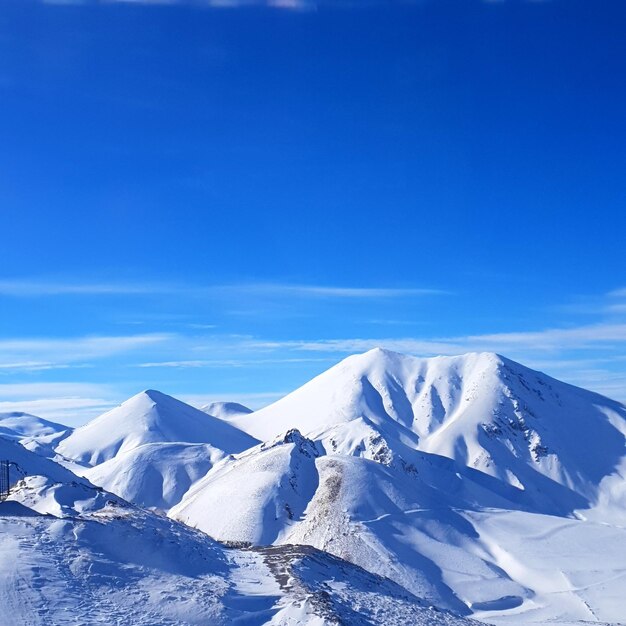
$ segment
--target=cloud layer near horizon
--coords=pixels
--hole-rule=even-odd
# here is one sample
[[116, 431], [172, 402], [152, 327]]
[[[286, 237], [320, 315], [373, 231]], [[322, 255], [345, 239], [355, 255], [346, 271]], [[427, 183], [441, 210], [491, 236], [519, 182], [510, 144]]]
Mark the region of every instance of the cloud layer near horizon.
[[[369, 313], [371, 308], [387, 302], [393, 312], [409, 303], [418, 308], [433, 298], [454, 301], [454, 294], [445, 290], [411, 287], [326, 286], [288, 283], [246, 283], [205, 287], [178, 285], [21, 280], [0, 280], [0, 296], [8, 301], [32, 297], [44, 302], [65, 300], [109, 303], [130, 302], [137, 306], [137, 322], [157, 328], [154, 332], [88, 334], [72, 336], [0, 337], [0, 410], [30, 412], [76, 425], [147, 387], [161, 386], [165, 392], [187, 398], [235, 400], [254, 398], [255, 408], [274, 399], [348, 355], [380, 347], [423, 357], [478, 351], [497, 352], [556, 377], [626, 401], [626, 320], [622, 319], [626, 289], [620, 287], [597, 299], [586, 310], [587, 323], [490, 333], [439, 335], [425, 330], [408, 333], [406, 324], [373, 325], [385, 334], [331, 335], [321, 331], [317, 339], [293, 336], [300, 329], [308, 330], [311, 306], [318, 317], [328, 310]], [[152, 293], [166, 294], [190, 309], [206, 302], [224, 309], [235, 326], [258, 330], [245, 334], [228, 332], [217, 323], [192, 320], [183, 315], [155, 309], [147, 298]], [[279, 337], [280, 321], [263, 332], [262, 323], [276, 315], [286, 315], [291, 321], [289, 337]], [[228, 312], [243, 302], [249, 307], [246, 318], [239, 318], [240, 311]], [[351, 327], [349, 313], [344, 329]]]

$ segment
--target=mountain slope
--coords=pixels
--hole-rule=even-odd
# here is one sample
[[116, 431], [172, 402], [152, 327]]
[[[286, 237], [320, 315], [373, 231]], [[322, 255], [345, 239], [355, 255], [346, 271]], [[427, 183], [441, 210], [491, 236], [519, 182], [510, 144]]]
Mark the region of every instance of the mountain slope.
[[215, 463], [224, 458], [224, 452], [206, 444], [168, 443], [148, 443], [121, 453], [107, 461], [85, 471], [83, 475], [93, 483], [104, 488], [137, 505], [165, 511], [178, 503], [193, 484], [205, 476]]
[[354, 456], [320, 453], [320, 445], [292, 431], [280, 438], [224, 461], [195, 485], [168, 515], [221, 540], [280, 545], [304, 544], [313, 546], [393, 580], [426, 601], [461, 614], [475, 614], [489, 621], [507, 617], [516, 624], [570, 620], [603, 619], [617, 623], [624, 609], [620, 591], [626, 576], [626, 527], [535, 513], [515, 500], [525, 493], [479, 471], [463, 467], [445, 457], [415, 451], [410, 468]]
[[[415, 452], [410, 466], [385, 464], [360, 457], [321, 454], [319, 445], [301, 436], [298, 431], [290, 431], [284, 436], [225, 461], [194, 486], [177, 506], [170, 511], [169, 515], [218, 539], [256, 544], [307, 544], [315, 546], [393, 580], [431, 603], [460, 613], [467, 612], [468, 598], [457, 595], [441, 577], [439, 564], [425, 556], [408, 542], [402, 546], [393, 523], [409, 527], [419, 512], [434, 511], [428, 519], [450, 538], [466, 533], [468, 525], [459, 516], [455, 509], [478, 510], [489, 507], [516, 507], [517, 490], [481, 473], [460, 467], [449, 459]], [[501, 577], [482, 559], [449, 546], [448, 552], [469, 579], [483, 582], [481, 591], [472, 591], [471, 600], [494, 602], [503, 597], [515, 597], [518, 605], [529, 591], [506, 577]]]

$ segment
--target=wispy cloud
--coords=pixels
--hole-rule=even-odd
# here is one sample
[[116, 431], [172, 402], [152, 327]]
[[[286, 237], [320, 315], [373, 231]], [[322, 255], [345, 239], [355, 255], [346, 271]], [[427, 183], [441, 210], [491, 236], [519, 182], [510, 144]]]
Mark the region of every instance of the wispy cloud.
[[39, 398], [43, 396], [74, 397], [78, 397], [88, 395], [101, 395], [110, 392], [110, 388], [104, 385], [92, 383], [74, 382], [39, 382], [37, 383], [8, 383], [0, 384], [0, 399], [4, 400], [9, 399], [18, 399], [22, 400]]
[[351, 338], [308, 341], [250, 341], [249, 346], [256, 349], [267, 350], [288, 349], [305, 351], [351, 353], [364, 351], [381, 345], [393, 350], [418, 354], [455, 354], [466, 351], [505, 351], [522, 347], [529, 350], [538, 351], [597, 348], [599, 344], [612, 344], [626, 342], [626, 324], [596, 324], [564, 329], [557, 328], [544, 330], [461, 336], [429, 339], [409, 338]]
[[45, 382], [36, 383], [0, 384], [0, 413], [18, 411], [29, 413], [71, 426], [79, 425], [111, 408], [116, 405], [113, 392], [108, 386], [88, 383], [72, 383]]
[[280, 285], [269, 285], [259, 285], [252, 287], [252, 291], [258, 291], [264, 293], [273, 293], [292, 294], [301, 296], [320, 297], [353, 298], [391, 298], [428, 295], [441, 295], [447, 292], [438, 289], [422, 288], [395, 288], [373, 287], [335, 287], [329, 286], [295, 285], [284, 284]]
[[470, 344], [493, 346], [528, 346], [539, 350], [570, 349], [574, 348], [581, 349], [595, 347], [600, 343], [626, 342], [626, 324], [596, 324], [562, 329], [557, 328], [535, 331], [489, 334], [469, 336], [465, 340]]
[[464, 345], [456, 344], [443, 340], [434, 340], [407, 338], [346, 338], [344, 339], [272, 341], [249, 341], [248, 346], [252, 349], [270, 351], [286, 349], [297, 351], [330, 352], [347, 354], [366, 351], [376, 347], [384, 346], [388, 349], [415, 354], [454, 354], [464, 351]]
[[77, 295], [118, 295], [161, 293], [165, 286], [152, 284], [131, 284], [100, 282], [74, 282], [30, 280], [0, 280], [0, 295], [15, 297], [27, 297]]
[[[359, 9], [377, 5], [385, 7], [389, 0], [41, 0], [45, 3], [54, 4], [127, 4], [189, 6], [199, 7], [203, 6], [218, 9], [233, 9], [251, 7], [265, 7], [293, 11], [309, 11], [324, 7], [331, 7], [339, 9]], [[418, 4], [424, 0], [396, 0], [398, 4], [413, 5]], [[507, 1], [505, 0], [482, 0], [486, 2]], [[549, 0], [525, 0], [529, 2], [537, 2]]]
[[626, 287], [622, 288], [618, 288], [614, 290], [613, 290], [607, 294], [609, 297], [620, 298], [626, 298]]
[[41, 361], [24, 361], [22, 362], [0, 362], [0, 370], [23, 371], [41, 371], [53, 369], [64, 369], [69, 367], [68, 364], [56, 363]]
[[267, 365], [294, 364], [300, 363], [329, 362], [333, 360], [332, 358], [307, 358], [303, 358], [239, 359], [192, 360], [166, 361], [139, 363], [137, 367], [146, 368], [212, 368], [245, 367]]
[[[265, 7], [275, 9], [293, 11], [312, 11], [323, 5], [351, 8], [357, 8], [362, 5], [356, 0], [352, 2], [337, 0], [42, 0], [44, 4], [63, 5], [118, 4], [143, 5], [161, 5], [207, 7], [217, 9], [233, 9], [251, 7]], [[385, 0], [377, 0], [381, 3]]]
[[25, 338], [0, 340], [0, 368], [5, 370], [14, 367], [18, 369], [55, 369], [64, 367], [70, 364], [80, 363], [82, 367], [86, 362], [152, 346], [172, 339], [173, 335], [160, 333], [125, 336], [94, 336], [71, 338]]
[[0, 280], [0, 295], [10, 297], [80, 296], [157, 295], [184, 295], [196, 297], [207, 296], [213, 297], [244, 296], [287, 297], [293, 296], [315, 298], [341, 298], [361, 299], [394, 298], [417, 296], [440, 295], [449, 293], [442, 289], [415, 287], [357, 286], [314, 285], [291, 283], [241, 283], [214, 285], [175, 284], [163, 283], [117, 283], [92, 281], [86, 282], [33, 280], [6, 280]]

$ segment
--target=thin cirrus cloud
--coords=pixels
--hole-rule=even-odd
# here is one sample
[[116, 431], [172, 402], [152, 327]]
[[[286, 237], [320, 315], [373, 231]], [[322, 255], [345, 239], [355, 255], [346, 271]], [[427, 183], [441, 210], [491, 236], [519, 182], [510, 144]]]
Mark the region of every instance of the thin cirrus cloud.
[[535, 351], [597, 348], [603, 344], [611, 346], [616, 343], [626, 342], [626, 324], [596, 324], [563, 329], [547, 329], [539, 331], [530, 331], [477, 335], [430, 339], [402, 338], [351, 338], [308, 341], [251, 341], [248, 347], [266, 350], [287, 349], [305, 351], [351, 353], [359, 352], [380, 346], [399, 351], [417, 354], [456, 354], [466, 351], [503, 351], [522, 348], [526, 351]]
[[[40, 0], [43, 4], [65, 6], [69, 5], [78, 6], [109, 5], [135, 5], [152, 6], [191, 7], [221, 10], [252, 8], [258, 7], [263, 8], [296, 12], [303, 12], [314, 11], [323, 6], [352, 9], [372, 4], [372, 2], [363, 3], [356, 0], [352, 1], [342, 0]], [[378, 4], [383, 4], [385, 0], [377, 0]], [[408, 4], [411, 0], [406, 0]]]
[[609, 297], [622, 298], [626, 298], [626, 287], [624, 288], [618, 288], [611, 291], [607, 294]]
[[88, 383], [66, 382], [40, 382], [30, 383], [0, 384], [0, 413], [15, 412], [26, 412], [71, 426], [79, 425], [113, 407], [116, 403], [114, 399], [115, 392], [106, 385]]
[[[86, 5], [111, 4], [187, 6], [196, 7], [205, 7], [215, 9], [237, 9], [255, 7], [262, 7], [272, 9], [292, 11], [312, 11], [324, 6], [336, 8], [355, 9], [370, 6], [374, 4], [384, 5], [385, 0], [369, 0], [365, 2], [361, 0], [42, 0], [44, 4], [59, 5]], [[403, 0], [407, 4], [413, 4], [416, 0]]]
[[242, 367], [269, 365], [309, 363], [331, 362], [334, 359], [330, 357], [328, 358], [288, 358], [234, 359], [195, 360], [161, 361], [140, 363], [137, 367], [146, 368], [219, 368]]
[[163, 287], [147, 284], [131, 284], [91, 282], [82, 283], [32, 280], [0, 280], [0, 295], [12, 297], [26, 297], [79, 295], [122, 295], [159, 293]]
[[295, 296], [317, 298], [371, 299], [434, 295], [442, 295], [449, 292], [440, 289], [415, 287], [363, 287], [318, 285], [283, 283], [245, 283], [214, 285], [188, 285], [161, 283], [120, 283], [98, 282], [77, 282], [26, 280], [0, 280], [0, 296], [13, 297], [78, 296], [152, 295], [176, 295], [224, 297], [247, 295], [284, 297]]
[[16, 369], [26, 369], [37, 370], [62, 368], [70, 363], [104, 358], [131, 351], [145, 348], [171, 340], [173, 335], [162, 333], [145, 334], [124, 336], [93, 336], [73, 338], [25, 338], [0, 340], [0, 368], [8, 369], [12, 366]]
[[65, 363], [60, 363], [41, 361], [2, 362], [0, 360], [0, 370], [21, 371], [27, 371], [32, 372], [56, 369], [65, 369], [69, 367], [69, 364]]

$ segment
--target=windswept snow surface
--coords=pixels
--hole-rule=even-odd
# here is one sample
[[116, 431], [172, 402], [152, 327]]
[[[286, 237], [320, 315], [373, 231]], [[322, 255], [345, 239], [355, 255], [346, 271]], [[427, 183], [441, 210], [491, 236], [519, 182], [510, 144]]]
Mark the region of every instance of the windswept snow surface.
[[470, 622], [428, 607], [401, 587], [312, 548], [279, 547], [261, 551], [226, 548], [205, 535], [173, 521], [138, 508], [73, 476], [69, 471], [0, 436], [0, 454], [18, 462], [20, 475], [12, 476], [15, 482], [8, 500], [0, 503], [0, 620], [8, 626], [37, 626], [89, 624], [163, 626], [242, 624], [353, 624], [463, 626]]

